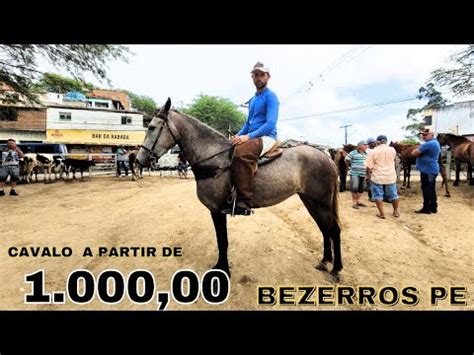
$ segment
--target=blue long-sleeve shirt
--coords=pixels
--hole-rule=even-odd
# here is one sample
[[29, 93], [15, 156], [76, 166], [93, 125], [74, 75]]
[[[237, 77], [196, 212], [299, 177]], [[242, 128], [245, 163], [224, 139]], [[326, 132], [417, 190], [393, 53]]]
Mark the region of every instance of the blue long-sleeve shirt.
[[438, 175], [440, 168], [438, 163], [439, 155], [441, 151], [440, 145], [437, 139], [432, 139], [420, 145], [418, 149], [422, 154], [416, 158], [416, 167], [419, 172], [426, 174], [433, 174]]
[[277, 135], [276, 123], [277, 123], [279, 107], [279, 101], [275, 93], [270, 90], [267, 87], [264, 91], [255, 94], [255, 96], [250, 100], [249, 107], [249, 113], [248, 118], [241, 130], [236, 135], [248, 135], [250, 139], [257, 138], [264, 136], [269, 136], [276, 139]]

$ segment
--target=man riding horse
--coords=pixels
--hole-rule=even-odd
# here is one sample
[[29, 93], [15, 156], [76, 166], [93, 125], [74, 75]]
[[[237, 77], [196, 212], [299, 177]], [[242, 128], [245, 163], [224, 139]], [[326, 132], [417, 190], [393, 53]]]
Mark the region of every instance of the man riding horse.
[[[275, 93], [270, 90], [267, 86], [270, 75], [269, 68], [264, 66], [262, 62], [257, 62], [251, 71], [253, 82], [257, 89], [255, 96], [249, 101], [249, 111], [248, 118], [244, 125], [236, 135], [232, 137], [232, 142], [235, 146], [234, 157], [231, 165], [235, 187], [237, 194], [237, 201], [235, 207], [234, 214], [241, 215], [250, 215], [252, 211], [254, 195], [254, 175], [256, 171], [259, 157], [269, 151], [275, 143], [277, 135], [276, 125], [278, 117], [279, 101]], [[228, 214], [232, 213], [232, 208], [224, 208], [222, 212]]]

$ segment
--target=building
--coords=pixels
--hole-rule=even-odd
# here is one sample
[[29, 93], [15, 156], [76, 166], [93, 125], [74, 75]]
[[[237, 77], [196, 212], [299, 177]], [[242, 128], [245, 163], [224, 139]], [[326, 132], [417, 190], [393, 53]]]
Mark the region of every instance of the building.
[[136, 146], [141, 144], [145, 138], [146, 124], [144, 123], [143, 114], [137, 112], [112, 110], [108, 109], [84, 108], [73, 107], [66, 105], [49, 105], [47, 111], [47, 119], [46, 142], [57, 143], [65, 143], [71, 152], [110, 153], [114, 151], [113, 147], [118, 145], [129, 146]]
[[424, 117], [425, 127], [430, 128], [439, 133], [451, 133], [467, 137], [469, 139], [474, 141], [474, 100], [468, 101], [460, 102], [437, 109], [426, 110], [424, 113]]
[[[87, 95], [89, 101], [94, 105], [91, 107], [96, 107], [95, 103], [103, 104], [100, 107], [120, 110], [131, 111], [131, 102], [129, 97], [127, 93], [118, 91], [98, 89], [94, 89]], [[104, 106], [105, 102], [101, 100], [105, 100], [110, 103], [111, 106], [109, 107]]]
[[92, 94], [87, 96], [79, 92], [70, 92], [65, 94], [47, 93], [39, 96], [43, 106], [27, 107], [20, 103], [18, 107], [0, 103], [0, 140], [12, 138], [22, 142], [32, 142], [65, 143], [71, 153], [114, 153], [116, 146], [135, 147], [142, 144], [146, 134], [147, 120], [143, 113], [130, 110], [130, 100], [125, 93], [106, 90], [95, 90]]
[[[19, 141], [28, 142], [42, 142], [46, 137], [46, 108], [38, 104], [29, 103], [5, 85], [1, 85], [0, 90], [2, 94], [0, 101], [0, 143], [5, 143], [7, 139], [12, 138]], [[13, 96], [18, 100], [14, 103], [10, 102], [6, 97]]]

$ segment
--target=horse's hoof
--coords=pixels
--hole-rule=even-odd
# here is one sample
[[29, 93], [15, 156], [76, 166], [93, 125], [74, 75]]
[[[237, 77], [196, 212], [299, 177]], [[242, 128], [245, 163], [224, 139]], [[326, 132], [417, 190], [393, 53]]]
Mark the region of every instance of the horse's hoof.
[[315, 267], [317, 270], [322, 271], [328, 271], [328, 269], [325, 263], [325, 262], [320, 261]]
[[329, 278], [331, 282], [337, 283], [341, 281], [341, 277], [338, 271], [334, 271], [334, 270], [329, 273]]
[[451, 197], [450, 193], [446, 193], [445, 196], [446, 197]]

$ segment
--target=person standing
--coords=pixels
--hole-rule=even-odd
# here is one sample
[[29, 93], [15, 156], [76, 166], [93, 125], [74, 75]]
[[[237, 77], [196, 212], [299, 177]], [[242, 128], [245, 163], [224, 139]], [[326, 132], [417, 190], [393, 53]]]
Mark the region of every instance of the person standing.
[[10, 194], [12, 196], [20, 196], [16, 191], [16, 184], [19, 179], [19, 162], [24, 156], [23, 152], [18, 148], [14, 139], [7, 139], [7, 150], [2, 152], [1, 155], [2, 166], [0, 168], [0, 196], [5, 196], [4, 188], [6, 180], [10, 176], [11, 187]]
[[377, 138], [377, 147], [369, 154], [366, 162], [367, 172], [366, 180], [370, 181], [373, 199], [374, 199], [379, 212], [376, 216], [382, 219], [386, 219], [384, 212], [383, 203], [384, 193], [392, 204], [394, 217], [399, 217], [399, 198], [397, 192], [396, 179], [395, 162], [396, 152], [394, 148], [387, 146], [387, 137], [383, 135], [379, 135]]
[[128, 167], [126, 163], [127, 163], [128, 158], [127, 154], [128, 154], [127, 150], [124, 149], [123, 146], [119, 146], [116, 152], [117, 158], [117, 176], [121, 178], [121, 169], [122, 167], [125, 171], [125, 175], [128, 176]]
[[366, 165], [367, 151], [367, 145], [366, 141], [360, 141], [357, 145], [357, 149], [352, 151], [346, 156], [345, 161], [350, 169], [349, 175], [350, 177], [350, 189], [352, 196], [352, 207], [355, 209], [359, 209], [359, 207], [368, 207], [360, 201], [361, 196], [365, 189]]
[[438, 203], [437, 205], [436, 184], [436, 178], [440, 170], [438, 161], [441, 150], [440, 143], [435, 139], [435, 134], [431, 129], [426, 129], [421, 132], [421, 138], [424, 142], [416, 149], [412, 153], [413, 156], [417, 157], [416, 162], [416, 167], [419, 172], [420, 170], [421, 182], [421, 187], [423, 195], [423, 207], [415, 212], [416, 213], [424, 214], [437, 213]]
[[[376, 146], [376, 142], [375, 138], [371, 137], [370, 136], [367, 140], [367, 148], [366, 152], [368, 156], [372, 151], [373, 151]], [[375, 202], [375, 201], [372, 197], [371, 187], [370, 186], [370, 182], [368, 181], [366, 181], [366, 187], [368, 194], [368, 200], [371, 202]]]

